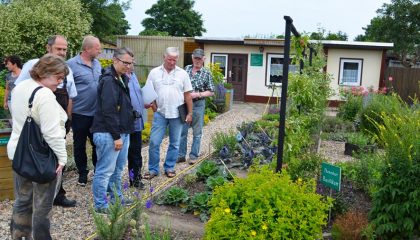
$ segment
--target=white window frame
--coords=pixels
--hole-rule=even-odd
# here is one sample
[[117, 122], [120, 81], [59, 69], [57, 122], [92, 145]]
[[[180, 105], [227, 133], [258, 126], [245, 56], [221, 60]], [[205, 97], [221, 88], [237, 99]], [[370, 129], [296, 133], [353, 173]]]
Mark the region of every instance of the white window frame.
[[[344, 58], [340, 58], [339, 78], [338, 83], [341, 86], [361, 86], [362, 82], [362, 77], [363, 63], [363, 59], [356, 59]], [[344, 68], [344, 64], [347, 63], [358, 63], [357, 76], [357, 81], [355, 82], [344, 82], [343, 80]]]
[[[270, 81], [271, 65], [271, 59], [274, 58], [280, 58], [284, 59], [284, 55], [283, 54], [267, 53], [267, 58], [266, 65], [267, 63], [266, 70], [266, 86], [269, 86], [273, 84], [277, 86], [281, 86], [283, 84], [281, 83], [276, 82], [272, 82]], [[297, 65], [294, 65], [290, 64], [289, 67], [289, 73], [294, 72], [298, 72], [299, 70]], [[282, 66], [283, 68], [283, 64], [281, 64]]]
[[214, 58], [217, 57], [225, 57], [226, 59], [226, 63], [225, 70], [223, 74], [224, 74], [224, 78], [225, 80], [227, 76], [228, 66], [228, 54], [223, 54], [213, 53], [211, 59], [212, 57], [211, 62], [211, 63], [215, 64]]

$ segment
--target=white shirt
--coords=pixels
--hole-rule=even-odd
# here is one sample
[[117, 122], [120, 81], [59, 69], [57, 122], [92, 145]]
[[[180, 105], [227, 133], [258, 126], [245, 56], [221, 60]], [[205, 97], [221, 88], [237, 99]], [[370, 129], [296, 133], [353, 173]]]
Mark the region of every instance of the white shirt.
[[[64, 125], [67, 120], [67, 114], [58, 103], [54, 94], [49, 88], [43, 87], [42, 89], [38, 90], [34, 97], [32, 110], [31, 110], [33, 118], [40, 128], [43, 136], [45, 140], [56, 155], [60, 165], [65, 165], [67, 162], [67, 155], [64, 136], [65, 137], [66, 134]], [[39, 86], [39, 83], [31, 79], [28, 79], [16, 86], [12, 95], [12, 110], [13, 127], [11, 136], [7, 146], [7, 151], [9, 159], [13, 159], [19, 138], [28, 113], [28, 101], [34, 89]]]
[[184, 93], [192, 91], [192, 87], [190, 79], [188, 73], [183, 69], [176, 66], [172, 71], [168, 73], [166, 69], [162, 65], [153, 69], [152, 69], [148, 76], [147, 81], [152, 83], [155, 90], [158, 96], [156, 100], [158, 109], [156, 110], [160, 113], [166, 118], [171, 119], [179, 117], [178, 106], [184, 103]]
[[[40, 60], [38, 59], [32, 59], [25, 63], [22, 68], [21, 72], [18, 78], [16, 79], [15, 84], [16, 85], [23, 81], [31, 78], [30, 74], [30, 70], [32, 70], [33, 66]], [[77, 91], [75, 86], [73, 74], [72, 70], [68, 66], [69, 72], [70, 73], [66, 76], [67, 82], [66, 88], [69, 95], [69, 98], [72, 99], [77, 96]], [[63, 88], [63, 83], [60, 83], [57, 88]]]

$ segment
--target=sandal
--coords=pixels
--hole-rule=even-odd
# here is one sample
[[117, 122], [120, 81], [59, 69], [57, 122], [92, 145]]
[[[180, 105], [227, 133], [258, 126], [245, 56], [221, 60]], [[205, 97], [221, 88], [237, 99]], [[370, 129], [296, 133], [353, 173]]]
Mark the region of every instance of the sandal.
[[176, 172], [174, 171], [165, 171], [165, 174], [168, 178], [172, 178], [176, 176]]
[[143, 180], [144, 179], [150, 180], [157, 176], [157, 174], [152, 172], [147, 172], [149, 173], [145, 173], [143, 176]]

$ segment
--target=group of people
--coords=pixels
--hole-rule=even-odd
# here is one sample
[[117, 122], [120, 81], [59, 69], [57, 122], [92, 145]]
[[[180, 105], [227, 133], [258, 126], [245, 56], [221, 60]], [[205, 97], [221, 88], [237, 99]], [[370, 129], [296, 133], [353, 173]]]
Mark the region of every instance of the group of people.
[[[65, 138], [71, 127], [73, 134], [74, 157], [79, 175], [77, 185], [86, 186], [88, 179], [86, 144], [87, 139], [91, 141], [94, 171], [92, 188], [95, 212], [107, 214], [109, 202], [115, 201], [114, 196], [118, 195], [124, 204], [130, 203], [122, 194], [122, 175], [127, 163], [130, 174], [130, 186], [143, 189], [144, 185], [141, 179], [151, 179], [160, 173], [160, 146], [168, 127], [169, 133], [169, 145], [163, 167], [165, 175], [170, 178], [175, 177], [175, 163], [186, 161], [188, 128], [193, 127], [193, 143], [188, 159], [190, 164], [195, 164], [199, 157], [205, 105], [205, 98], [213, 95], [214, 88], [210, 72], [204, 66], [205, 55], [203, 49], [195, 49], [192, 55], [193, 64], [183, 69], [176, 66], [179, 56], [179, 48], [169, 47], [165, 50], [162, 65], [155, 68], [149, 73], [146, 84], [152, 85], [157, 97], [153, 102], [144, 102], [139, 82], [134, 72], [134, 54], [129, 48], [115, 48], [112, 65], [103, 70], [97, 58], [101, 51], [101, 45], [99, 39], [93, 36], [87, 36], [83, 39], [81, 53], [66, 61], [67, 41], [64, 36], [56, 35], [49, 38], [46, 45], [47, 54], [38, 59], [31, 60], [23, 65], [17, 56], [6, 57], [5, 64], [10, 72], [7, 77], [4, 108], [9, 109], [13, 120], [13, 130], [7, 147], [8, 157], [12, 160], [28, 111], [28, 100], [35, 88], [43, 86], [36, 94], [33, 101], [32, 117], [40, 127], [43, 137], [58, 158], [56, 174], [62, 176], [67, 160]], [[49, 218], [53, 205], [68, 207], [76, 206], [76, 201], [67, 198], [61, 181], [57, 180], [44, 184], [36, 183], [14, 173], [15, 197], [11, 225], [11, 232], [13, 239], [25, 238], [30, 239], [51, 239]], [[144, 128], [143, 113], [145, 108], [153, 108], [154, 115], [150, 137], [148, 170], [142, 177], [141, 132]], [[185, 103], [187, 107], [187, 116], [181, 120], [178, 107]]]

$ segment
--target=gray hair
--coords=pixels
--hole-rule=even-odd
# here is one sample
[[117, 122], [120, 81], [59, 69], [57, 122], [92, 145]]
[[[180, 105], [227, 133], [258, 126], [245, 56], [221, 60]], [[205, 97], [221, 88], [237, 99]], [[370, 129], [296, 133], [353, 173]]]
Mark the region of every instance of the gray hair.
[[57, 38], [62, 38], [67, 41], [65, 37], [61, 35], [52, 35], [54, 36], [50, 36], [47, 40], [47, 44], [50, 46], [54, 45], [55, 43]]
[[85, 50], [94, 46], [94, 44], [98, 42], [100, 43], [99, 39], [91, 35], [87, 35], [89, 36], [85, 36], [82, 42], [82, 50]]
[[177, 47], [167, 47], [165, 51], [165, 55], [164, 53], [165, 56], [171, 55], [172, 56], [177, 56], [178, 58], [179, 54], [179, 48]]
[[114, 52], [113, 57], [116, 58], [120, 58], [124, 55], [127, 54], [132, 57], [134, 57], [134, 55], [132, 51], [131, 50], [131, 49], [124, 47], [120, 48], [118, 48], [114, 50]]

